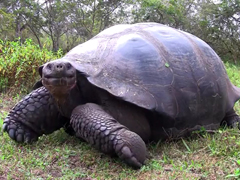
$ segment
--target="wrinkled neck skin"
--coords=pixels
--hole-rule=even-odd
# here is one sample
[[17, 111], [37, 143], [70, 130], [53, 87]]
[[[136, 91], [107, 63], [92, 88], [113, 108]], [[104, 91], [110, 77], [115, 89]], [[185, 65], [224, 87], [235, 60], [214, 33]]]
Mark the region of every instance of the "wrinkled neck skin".
[[60, 113], [64, 116], [70, 119], [71, 113], [75, 107], [79, 105], [84, 103], [82, 95], [79, 91], [80, 91], [79, 87], [76, 85], [66, 93], [64, 94], [52, 94], [52, 96], [53, 96]]
[[55, 101], [60, 113], [64, 116], [68, 118], [70, 118], [71, 114], [73, 110], [76, 106], [84, 104], [88, 102], [96, 103], [99, 101], [98, 98], [97, 94], [94, 89], [95, 89], [88, 81], [86, 77], [80, 73], [78, 71], [76, 74], [76, 80], [73, 86], [65, 86], [67, 85], [59, 86], [54, 86], [53, 84], [49, 84], [45, 82], [43, 78], [42, 80], [43, 84], [49, 91], [53, 97]]
[[59, 110], [60, 114], [70, 119], [71, 113], [75, 107], [81, 104], [84, 104], [84, 99], [82, 94], [80, 91], [79, 85], [78, 85], [76, 81], [76, 84], [70, 88], [66, 86], [56, 86], [43, 84], [53, 97], [55, 101], [56, 105]]

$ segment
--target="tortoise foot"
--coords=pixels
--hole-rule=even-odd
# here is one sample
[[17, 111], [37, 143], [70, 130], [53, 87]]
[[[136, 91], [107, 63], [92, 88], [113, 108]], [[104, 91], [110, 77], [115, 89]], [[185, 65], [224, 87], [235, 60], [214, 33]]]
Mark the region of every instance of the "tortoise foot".
[[240, 118], [237, 114], [236, 116], [229, 117], [225, 119], [224, 120], [223, 125], [225, 125], [230, 128], [233, 128], [238, 127], [240, 130]]
[[7, 132], [10, 138], [18, 142], [30, 143], [38, 140], [38, 135], [34, 132], [22, 124], [21, 123], [10, 120], [5, 120], [3, 124], [3, 131]]
[[147, 152], [145, 144], [141, 137], [135, 133], [129, 130], [108, 114], [99, 106], [95, 104], [88, 103], [88, 104], [78, 106], [74, 109], [72, 114], [70, 123], [76, 133], [76, 137], [83, 139], [92, 145], [96, 148], [107, 154], [116, 154], [125, 162], [134, 168], [140, 168], [144, 163], [147, 157]]
[[141, 168], [144, 164], [145, 161], [147, 157], [147, 152], [146, 147], [144, 142], [138, 135], [133, 132], [123, 129], [119, 131], [118, 134], [113, 141], [114, 148], [117, 155], [125, 162], [131, 166], [135, 168]]
[[234, 110], [232, 110], [228, 113], [227, 114], [225, 118], [224, 118], [221, 124], [221, 125], [226, 126], [230, 128], [233, 128], [238, 127], [240, 130], [240, 118], [236, 113]]

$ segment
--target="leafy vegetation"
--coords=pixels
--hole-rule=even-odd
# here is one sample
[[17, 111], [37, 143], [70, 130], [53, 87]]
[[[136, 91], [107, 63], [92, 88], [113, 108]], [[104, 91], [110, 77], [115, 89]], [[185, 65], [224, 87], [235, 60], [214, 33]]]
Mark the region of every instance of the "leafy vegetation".
[[126, 23], [130, 23], [147, 22], [151, 21], [160, 23], [189, 32], [199, 37], [212, 46], [219, 55], [228, 57], [230, 61], [237, 63], [240, 52], [239, 26], [240, 26], [240, 0], [110, 0], [83, 0], [85, 1], [71, 0], [66, 1], [60, 0], [46, 0], [42, 1], [20, 0], [8, 1], [10, 0], [1, 0], [0, 5], [0, 39], [9, 40], [14, 40], [19, 37], [22, 42], [27, 38], [30, 38], [42, 48], [46, 39], [50, 40], [51, 44], [48, 48], [56, 52], [60, 47], [65, 52], [69, 51], [73, 47], [80, 43], [84, 42], [103, 30], [115, 24]]
[[[16, 143], [10, 139], [6, 133], [0, 136], [1, 145], [0, 150], [0, 179], [29, 179], [83, 179], [87, 180], [104, 179], [137, 179], [141, 180], [160, 179], [179, 179], [200, 180], [217, 179], [221, 180], [228, 179], [240, 179], [240, 134], [238, 129], [224, 129], [217, 130], [212, 134], [208, 134], [202, 130], [201, 135], [197, 132], [197, 137], [185, 139], [173, 142], [161, 142], [149, 144], [147, 147], [150, 154], [150, 158], [145, 166], [137, 171], [132, 169], [123, 163], [117, 158], [113, 158], [103, 154], [93, 148], [88, 144], [68, 135], [62, 129], [48, 136], [42, 136], [38, 142], [28, 145]], [[5, 94], [0, 94], [0, 129], [9, 109], [19, 100], [20, 96], [12, 97]], [[240, 86], [240, 67], [232, 64], [226, 63], [226, 68], [232, 82], [236, 85]], [[235, 109], [240, 115], [240, 104], [236, 103]]]
[[56, 53], [49, 51], [45, 48], [40, 49], [39, 46], [34, 44], [31, 39], [27, 39], [22, 45], [19, 41], [4, 41], [0, 40], [0, 92], [3, 91], [9, 90], [13, 91], [17, 89], [18, 92], [22, 91], [25, 92], [30, 88], [39, 76], [38, 71], [38, 67], [48, 61], [62, 56], [62, 51], [60, 50]]

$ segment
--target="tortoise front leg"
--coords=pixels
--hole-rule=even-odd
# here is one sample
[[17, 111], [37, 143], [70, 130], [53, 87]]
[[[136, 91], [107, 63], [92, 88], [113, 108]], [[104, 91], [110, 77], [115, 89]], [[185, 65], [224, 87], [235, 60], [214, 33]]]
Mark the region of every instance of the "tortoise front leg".
[[144, 163], [146, 159], [147, 153], [145, 144], [141, 137], [135, 133], [130, 131], [124, 126], [117, 122], [113, 117], [108, 114], [99, 106], [95, 104], [88, 103], [88, 104], [78, 106], [73, 110], [70, 122], [76, 134], [75, 135], [80, 138], [83, 139], [98, 149], [105, 153], [110, 154], [116, 153], [118, 156], [128, 164], [136, 168], [140, 168]]
[[38, 137], [44, 134], [49, 134], [58, 129], [62, 127], [67, 123], [68, 119], [60, 115], [57, 108], [54, 103], [54, 99], [53, 98], [45, 87], [41, 87], [33, 91], [28, 95], [23, 98], [20, 102], [16, 104], [14, 108], [10, 111], [8, 115], [5, 119], [3, 125], [3, 130], [7, 132], [12, 139], [18, 142], [25, 142], [29, 143], [38, 139]]

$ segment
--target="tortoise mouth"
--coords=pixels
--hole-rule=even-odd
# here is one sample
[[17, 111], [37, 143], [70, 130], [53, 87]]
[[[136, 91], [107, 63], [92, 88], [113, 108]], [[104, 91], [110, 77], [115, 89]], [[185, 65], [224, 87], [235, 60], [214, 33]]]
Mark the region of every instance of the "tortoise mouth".
[[43, 74], [44, 78], [49, 79], [53, 79], [53, 78], [57, 79], [62, 78], [67, 78], [72, 79], [70, 78], [75, 78], [75, 76], [76, 75], [72, 74], [67, 75], [69, 74], [64, 75], [58, 74], [53, 75], [49, 74], [51, 75], [44, 75]]
[[43, 68], [42, 71], [42, 82], [45, 87], [49, 90], [52, 95], [63, 95], [67, 93], [69, 93], [70, 90], [75, 87], [76, 83], [76, 69], [68, 62], [58, 60], [47, 63]]
[[72, 77], [43, 77], [42, 80], [43, 85], [49, 90], [51, 94], [55, 95], [68, 94], [70, 90], [74, 88], [76, 84], [76, 77], [74, 76]]
[[76, 84], [76, 78], [75, 76], [61, 77], [57, 77], [45, 76], [43, 77], [42, 78], [42, 79], [44, 86], [60, 86], [58, 87], [63, 86], [72, 86]]

